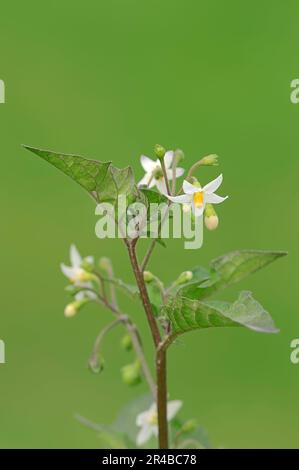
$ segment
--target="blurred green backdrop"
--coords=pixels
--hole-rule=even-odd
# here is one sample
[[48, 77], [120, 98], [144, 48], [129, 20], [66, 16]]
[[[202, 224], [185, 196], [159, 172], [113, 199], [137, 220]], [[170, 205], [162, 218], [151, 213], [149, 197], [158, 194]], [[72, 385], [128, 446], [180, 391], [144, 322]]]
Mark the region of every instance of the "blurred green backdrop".
[[[20, 143], [112, 161], [121, 167], [131, 163], [140, 179], [139, 154], [151, 155], [154, 144], [158, 142], [169, 148], [181, 147], [191, 162], [208, 153], [220, 154], [224, 181], [221, 194], [229, 194], [230, 198], [219, 210], [221, 221], [218, 231], [205, 234], [204, 248], [198, 251], [184, 251], [181, 240], [171, 241], [167, 252], [158, 246], [150, 268], [168, 281], [181, 271], [236, 248], [287, 249], [290, 255], [228, 292], [227, 298], [233, 298], [238, 290], [248, 287], [272, 314], [282, 333], [268, 336], [240, 329], [207, 331], [187, 335], [182, 345], [171, 350], [169, 357], [169, 389], [171, 398], [184, 400], [184, 417], [195, 417], [208, 430], [214, 445], [225, 447], [298, 447], [298, 403], [299, 367], [289, 363], [290, 341], [299, 336], [298, 297], [298, 188], [299, 105], [290, 104], [290, 81], [298, 76], [297, 42], [299, 6], [297, 1], [179, 0], [149, 1], [125, 0], [49, 1], [29, 0], [25, 2], [2, 2], [0, 9], [0, 78], [6, 82], [6, 104], [0, 106], [1, 145], [2, 261], [0, 336], [6, 343], [7, 364], [0, 366], [0, 447], [97, 447], [98, 437], [73, 419], [75, 412], [102, 423], [109, 423], [128, 400], [145, 392], [145, 386], [130, 390], [120, 382], [119, 369], [127, 360], [119, 348], [120, 332], [113, 332], [111, 341], [106, 343], [106, 372], [101, 376], [93, 376], [85, 367], [96, 333], [108, 320], [108, 313], [90, 307], [72, 320], [64, 319], [63, 310], [68, 298], [64, 291], [65, 281], [59, 270], [59, 262], [68, 260], [69, 244], [75, 241], [82, 253], [112, 256], [119, 276], [132, 280], [126, 253], [120, 241], [99, 241], [94, 234], [95, 217], [93, 204], [82, 189], [52, 167], [21, 148]], [[123, 301], [146, 335], [147, 330], [141, 309]], [[220, 173], [217, 169], [204, 169], [205, 182]]]

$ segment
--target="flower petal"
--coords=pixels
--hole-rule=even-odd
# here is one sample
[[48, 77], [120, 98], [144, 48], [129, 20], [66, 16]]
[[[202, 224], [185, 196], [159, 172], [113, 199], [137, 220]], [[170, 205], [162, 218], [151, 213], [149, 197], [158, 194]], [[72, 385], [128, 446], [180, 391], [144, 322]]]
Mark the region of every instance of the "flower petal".
[[71, 263], [73, 267], [80, 267], [82, 260], [81, 256], [76, 247], [73, 243], [70, 248], [70, 257]]
[[173, 160], [174, 152], [172, 151], [167, 151], [165, 154], [164, 158], [164, 162], [166, 169], [169, 169], [171, 167]]
[[185, 194], [194, 194], [194, 193], [199, 191], [199, 188], [193, 185], [186, 180], [184, 180], [183, 183], [183, 190]]
[[217, 178], [213, 180], [209, 183], [203, 187], [203, 191], [209, 194], [214, 192], [218, 189], [221, 184], [223, 180], [223, 176], [221, 173]]
[[170, 196], [166, 195], [167, 198], [171, 201], [175, 203], [187, 204], [191, 202], [192, 198], [192, 196], [188, 194], [182, 194], [184, 195], [174, 196]]
[[66, 266], [65, 264], [61, 263], [60, 265], [62, 273], [68, 278], [70, 279], [74, 277], [75, 271], [76, 270], [72, 267]]
[[175, 400], [167, 403], [167, 420], [170, 421], [177, 413], [182, 406], [183, 402], [179, 400]]
[[176, 170], [176, 176], [177, 178], [183, 175], [185, 170], [183, 170], [185, 169], [181, 167], [177, 167]]
[[140, 160], [140, 162], [142, 166], [146, 173], [147, 172], [152, 172], [153, 170], [156, 166], [156, 162], [155, 162], [148, 157], [144, 155], [141, 155]]
[[156, 179], [154, 178], [150, 178], [150, 183], [149, 181], [148, 187], [149, 189], [153, 188], [156, 184]]
[[218, 196], [217, 194], [211, 193], [213, 194], [206, 194], [205, 196], [205, 200], [207, 203], [216, 204], [222, 203], [222, 202], [228, 198], [228, 196], [224, 197]]
[[76, 293], [75, 298], [76, 301], [83, 300], [85, 297], [85, 291], [80, 291]]
[[161, 194], [165, 195], [167, 194], [167, 190], [165, 181], [164, 177], [162, 178], [158, 178], [160, 179], [155, 180], [157, 188]]
[[149, 410], [142, 412], [137, 415], [136, 420], [136, 425], [138, 426], [142, 426], [147, 422], [147, 418], [149, 414]]
[[148, 184], [151, 178], [151, 173], [146, 173], [142, 179], [138, 182], [138, 187], [143, 186], [148, 186]]
[[137, 436], [136, 442], [138, 446], [140, 446], [142, 445], [150, 439], [153, 433], [153, 429], [151, 425], [147, 424], [140, 429], [140, 430]]

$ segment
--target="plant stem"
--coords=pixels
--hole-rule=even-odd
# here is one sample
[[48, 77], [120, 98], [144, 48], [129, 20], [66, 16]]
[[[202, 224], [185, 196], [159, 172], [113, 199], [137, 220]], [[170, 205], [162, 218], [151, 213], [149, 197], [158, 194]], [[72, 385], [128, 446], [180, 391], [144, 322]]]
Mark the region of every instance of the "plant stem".
[[143, 276], [143, 271], [140, 269], [136, 254], [136, 246], [137, 240], [126, 241], [128, 249], [129, 255], [140, 294], [144, 308], [148, 321], [156, 349], [156, 365], [157, 387], [157, 394], [156, 398], [157, 402], [158, 424], [159, 448], [164, 449], [168, 449], [168, 435], [167, 412], [167, 387], [166, 364], [166, 349], [162, 348], [161, 336], [155, 319], [152, 310]]
[[[144, 377], [148, 384], [152, 394], [156, 401], [156, 386], [151, 374], [151, 372], [147, 363], [143, 350], [139, 332], [137, 327], [132, 321], [129, 316], [124, 313], [115, 305], [111, 301], [111, 304], [106, 297], [102, 297], [98, 292], [88, 288], [84, 289], [81, 290], [88, 290], [94, 292], [97, 296], [99, 303], [104, 305], [107, 308], [112, 311], [116, 317], [116, 321], [104, 328], [104, 335], [113, 327], [117, 325], [117, 323], [121, 322], [127, 330], [132, 340], [133, 346], [137, 356], [140, 362]], [[101, 342], [101, 333], [96, 341], [97, 345], [100, 337]]]
[[168, 449], [168, 434], [167, 411], [167, 385], [166, 362], [166, 350], [162, 349], [158, 349], [156, 359], [157, 383], [157, 401], [158, 423], [159, 447], [161, 449]]
[[127, 330], [131, 337], [132, 341], [136, 354], [139, 359], [143, 373], [144, 377], [148, 384], [155, 401], [157, 396], [156, 385], [153, 379], [149, 368], [143, 352], [142, 345], [141, 345], [137, 328], [133, 323], [128, 321], [126, 325]]
[[170, 189], [169, 182], [165, 165], [164, 158], [160, 159], [161, 166], [163, 173], [166, 186], [168, 196], [169, 195], [171, 195]]
[[153, 239], [150, 244], [143, 260], [141, 266], [141, 270], [144, 271], [148, 263], [152, 253], [155, 247], [156, 243], [156, 239]]
[[157, 348], [161, 341], [160, 333], [155, 319], [153, 314], [152, 309], [143, 276], [143, 273], [139, 266], [136, 253], [136, 248], [137, 239], [126, 242], [131, 263], [136, 280], [140, 293], [141, 298], [150, 328], [154, 342], [154, 343]]
[[[154, 249], [156, 245], [157, 241], [156, 237], [155, 239], [152, 240], [146, 253], [141, 265], [141, 270], [144, 271], [148, 263]], [[162, 221], [161, 219], [159, 224], [158, 231], [158, 236], [164, 223], [168, 216], [169, 210], [172, 202], [168, 201], [168, 206], [167, 210], [163, 216]]]

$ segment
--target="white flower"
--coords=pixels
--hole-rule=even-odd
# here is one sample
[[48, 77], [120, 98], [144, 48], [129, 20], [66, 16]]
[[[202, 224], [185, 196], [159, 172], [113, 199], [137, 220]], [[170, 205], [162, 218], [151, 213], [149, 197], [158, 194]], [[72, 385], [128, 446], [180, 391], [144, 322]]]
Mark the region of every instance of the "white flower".
[[[91, 276], [88, 272], [81, 267], [83, 260], [76, 247], [73, 243], [70, 248], [70, 256], [71, 266], [67, 266], [61, 262], [61, 271], [75, 286], [80, 287], [84, 287], [84, 282], [90, 280]], [[90, 264], [93, 264], [94, 260], [92, 256], [88, 256], [84, 260]]]
[[223, 178], [222, 174], [215, 179], [206, 185], [202, 188], [194, 185], [185, 180], [184, 180], [183, 184], [183, 188], [184, 194], [177, 196], [169, 196], [165, 194], [172, 202], [180, 203], [191, 206], [193, 211], [194, 215], [198, 217], [202, 215], [206, 204], [218, 204], [224, 201], [229, 196], [223, 197], [218, 196], [215, 192], [218, 189], [222, 182]]
[[[150, 439], [152, 435], [157, 436], [158, 434], [158, 416], [156, 403], [153, 403], [149, 409], [139, 414], [136, 419], [136, 425], [141, 428], [137, 436], [136, 443], [140, 446]], [[182, 405], [182, 401], [178, 400], [174, 400], [167, 403], [167, 421], [171, 421], [177, 413]]]
[[[150, 188], [157, 186], [158, 190], [163, 194], [166, 193], [166, 186], [160, 161], [158, 158], [156, 161], [152, 160], [146, 156], [142, 155], [140, 159], [141, 164], [146, 173], [143, 178], [139, 181], [138, 186], [146, 186]], [[171, 168], [173, 160], [174, 155], [174, 151], [167, 151], [164, 157], [164, 161], [166, 172], [169, 181], [173, 176], [173, 172]], [[184, 169], [180, 167], [177, 167], [175, 173], [175, 178], [182, 176], [184, 172]]]

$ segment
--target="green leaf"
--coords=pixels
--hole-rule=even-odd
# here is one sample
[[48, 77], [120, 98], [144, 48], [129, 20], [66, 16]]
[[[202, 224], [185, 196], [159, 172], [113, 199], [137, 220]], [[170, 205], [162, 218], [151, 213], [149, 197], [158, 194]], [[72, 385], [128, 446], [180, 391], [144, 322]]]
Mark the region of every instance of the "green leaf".
[[141, 188], [140, 190], [145, 196], [149, 204], [154, 203], [159, 204], [164, 203], [168, 203], [168, 199], [165, 196], [158, 192], [150, 189]]
[[120, 194], [128, 195], [135, 191], [134, 175], [132, 169], [129, 167], [123, 169], [119, 169], [111, 165], [111, 162], [102, 162], [95, 160], [87, 159], [81, 156], [69, 154], [58, 153], [46, 150], [39, 149], [27, 146], [23, 146], [28, 150], [39, 156], [60, 170], [79, 184], [98, 202], [110, 202], [114, 203]]
[[128, 448], [126, 436], [122, 434], [113, 428], [113, 426], [99, 424], [89, 420], [81, 415], [76, 414], [75, 417], [81, 424], [92, 430], [96, 432], [101, 442], [101, 448], [109, 447], [110, 448], [123, 449]]
[[153, 398], [150, 394], [146, 394], [128, 403], [121, 411], [116, 420], [110, 428], [120, 433], [127, 436], [134, 444], [136, 449], [136, 437], [138, 432], [140, 428], [136, 427], [136, 418], [138, 414], [149, 409], [149, 408], [153, 402]]
[[[189, 298], [202, 299], [211, 295], [233, 284], [242, 280], [249, 275], [262, 268], [279, 258], [286, 255], [288, 253], [281, 251], [244, 250], [240, 250], [238, 251], [231, 252], [212, 261], [210, 270], [209, 279], [204, 281], [202, 276], [199, 278], [199, 282], [195, 282], [191, 281], [187, 286], [183, 286], [179, 291], [181, 295]], [[203, 268], [194, 268], [199, 270], [204, 274]]]
[[274, 333], [278, 332], [269, 313], [252, 297], [251, 293], [247, 291], [240, 292], [238, 300], [233, 303], [218, 301], [213, 301], [205, 302], [184, 297], [178, 296], [171, 298], [166, 306], [162, 308], [162, 312], [164, 312], [171, 322], [173, 334], [178, 335], [193, 330], [213, 327], [242, 326], [259, 332]]

